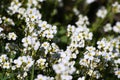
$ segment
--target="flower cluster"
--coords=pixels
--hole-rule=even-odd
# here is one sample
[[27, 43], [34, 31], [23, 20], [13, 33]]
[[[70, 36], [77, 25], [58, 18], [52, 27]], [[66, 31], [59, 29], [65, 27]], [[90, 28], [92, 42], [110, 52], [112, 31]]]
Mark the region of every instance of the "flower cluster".
[[88, 24], [89, 26], [89, 22], [87, 17], [86, 16], [84, 17], [81, 15], [79, 15], [79, 19], [76, 23], [77, 27], [76, 27], [73, 25], [68, 25], [67, 32], [68, 30], [68, 37], [69, 35], [71, 39], [71, 43], [70, 46], [72, 47], [76, 47], [74, 48], [79, 47], [80, 48], [85, 46], [85, 40], [92, 40], [92, 35], [93, 37], [92, 31], [91, 33], [87, 27]]
[[[92, 76], [98, 79], [98, 78], [102, 77], [99, 71], [99, 67], [103, 66], [101, 67], [106, 68], [110, 65], [109, 62], [112, 62], [113, 65], [112, 66], [114, 65], [115, 66], [117, 65], [116, 58], [120, 59], [119, 58], [119, 48], [120, 42], [119, 44], [120, 37], [116, 37], [118, 38], [115, 38], [111, 40], [106, 40], [106, 38], [104, 38], [100, 41], [97, 42], [98, 46], [97, 45], [97, 50], [95, 47], [91, 46], [87, 46], [86, 48], [87, 50], [84, 54], [84, 58], [81, 58], [79, 64], [83, 66], [88, 68], [88, 70], [87, 74], [90, 76]], [[113, 72], [114, 74], [114, 68], [116, 69], [116, 67], [114, 67], [112, 73]], [[101, 61], [104, 60], [103, 62]], [[115, 72], [116, 75], [116, 70]], [[114, 62], [115, 60], [115, 64]]]
[[[0, 75], [0, 79], [9, 80], [13, 79], [14, 80], [29, 80], [27, 79], [34, 80], [95, 80], [99, 79], [100, 80], [104, 79], [109, 80], [105, 77], [111, 74], [114, 79], [120, 78], [120, 22], [116, 19], [114, 20], [116, 13], [120, 13], [120, 5], [117, 1], [110, 4], [113, 6], [107, 7], [103, 6], [96, 12], [97, 18], [95, 22], [92, 22], [91, 19], [83, 14], [75, 6], [73, 9], [73, 14], [68, 14], [69, 18], [64, 15], [66, 21], [74, 16], [71, 15], [77, 16], [78, 20], [73, 23], [68, 23], [61, 27], [66, 27], [66, 30], [60, 30], [59, 26], [65, 24], [60, 20], [63, 23], [57, 22], [54, 23], [55, 20], [50, 19], [46, 21], [45, 15], [47, 14], [47, 19], [52, 16], [53, 19], [59, 16], [55, 15], [60, 11], [56, 12], [59, 8], [64, 7], [64, 0], [55, 0], [55, 2], [50, 0], [10, 0], [10, 4], [0, 7], [5, 14], [1, 14], [0, 10], [0, 71], [1, 69]], [[44, 7], [48, 6], [48, 10], [51, 3], [55, 8], [51, 13], [45, 13]], [[86, 7], [96, 0], [86, 0]], [[67, 40], [65, 43], [61, 41], [61, 34]], [[79, 1], [72, 0], [78, 5]], [[69, 11], [69, 8], [64, 8]]]
[[120, 13], [120, 4], [118, 2], [114, 2], [112, 5], [113, 8], [112, 8], [115, 13]]

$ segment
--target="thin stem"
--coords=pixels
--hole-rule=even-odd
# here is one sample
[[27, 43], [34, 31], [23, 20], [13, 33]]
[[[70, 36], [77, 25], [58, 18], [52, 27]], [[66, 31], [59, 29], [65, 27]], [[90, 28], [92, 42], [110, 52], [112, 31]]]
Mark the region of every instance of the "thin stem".
[[32, 70], [32, 74], [31, 72], [32, 76], [31, 74], [31, 80], [34, 80], [34, 65], [33, 63]]

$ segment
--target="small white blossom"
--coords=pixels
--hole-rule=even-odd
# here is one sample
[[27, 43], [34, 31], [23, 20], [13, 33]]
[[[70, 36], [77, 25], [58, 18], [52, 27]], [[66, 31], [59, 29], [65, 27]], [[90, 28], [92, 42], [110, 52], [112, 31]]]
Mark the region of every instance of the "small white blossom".
[[79, 77], [78, 80], [85, 80], [85, 79], [84, 75], [83, 77]]
[[120, 5], [117, 1], [113, 3], [112, 6], [113, 12], [118, 13], [120, 13]]
[[0, 17], [0, 25], [2, 23], [2, 19]]
[[38, 41], [35, 43], [34, 50], [38, 50], [40, 46], [40, 42]]
[[115, 71], [115, 76], [116, 74], [119, 79], [120, 77], [120, 70], [116, 70], [118, 71]]
[[4, 29], [0, 27], [0, 34], [3, 30]]
[[93, 3], [95, 0], [86, 0], [86, 3], [89, 4]]
[[16, 40], [17, 36], [14, 32], [10, 32], [8, 35], [8, 40]]
[[116, 22], [116, 24], [117, 25], [113, 26], [113, 31], [117, 33], [120, 33], [120, 22]]
[[39, 74], [36, 76], [38, 77], [33, 80], [54, 80], [54, 78], [52, 77], [48, 77], [41, 74]]
[[9, 69], [10, 67], [10, 63], [9, 62], [5, 62], [3, 65], [4, 70], [5, 69]]
[[37, 60], [37, 62], [38, 66], [44, 67], [43, 66], [45, 65], [46, 59], [43, 59], [41, 58]]
[[65, 67], [64, 64], [60, 63], [61, 64], [57, 64], [53, 65], [53, 68], [57, 74], [59, 74], [65, 71]]
[[97, 15], [97, 17], [104, 19], [105, 18], [107, 14], [107, 9], [106, 11], [105, 7], [103, 7], [99, 9], [96, 15]]
[[110, 23], [107, 23], [104, 27], [104, 31], [107, 32], [112, 30], [112, 27]]

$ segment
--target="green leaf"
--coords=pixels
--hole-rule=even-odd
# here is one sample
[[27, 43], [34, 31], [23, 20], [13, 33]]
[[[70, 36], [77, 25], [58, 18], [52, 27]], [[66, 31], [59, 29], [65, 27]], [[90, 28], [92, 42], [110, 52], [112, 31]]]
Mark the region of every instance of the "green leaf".
[[67, 43], [67, 37], [66, 36], [62, 36], [61, 39], [61, 40], [63, 43]]

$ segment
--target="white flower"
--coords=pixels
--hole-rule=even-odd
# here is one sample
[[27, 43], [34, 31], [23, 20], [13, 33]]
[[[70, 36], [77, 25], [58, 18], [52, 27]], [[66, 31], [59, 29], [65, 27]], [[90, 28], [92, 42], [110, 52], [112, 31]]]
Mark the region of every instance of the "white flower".
[[105, 18], [107, 14], [107, 9], [106, 11], [105, 7], [103, 7], [99, 9], [96, 15], [97, 15], [97, 17], [104, 19]]
[[102, 40], [97, 42], [98, 46], [96, 46], [100, 49], [105, 47], [106, 43], [104, 39], [104, 37]]
[[117, 64], [120, 64], [120, 59], [118, 59], [116, 60], [113, 61]]
[[61, 74], [61, 79], [64, 80], [72, 80], [72, 76], [64, 74], [62, 76]]
[[116, 70], [118, 71], [115, 71], [115, 76], [116, 74], [119, 79], [120, 77], [120, 70]]
[[99, 72], [100, 71], [95, 70], [93, 73], [93, 75], [97, 78], [95, 79], [99, 79], [101, 75]]
[[42, 43], [41, 47], [45, 48], [43, 49], [48, 49], [50, 45], [48, 42], [43, 42], [45, 43]]
[[22, 64], [23, 63], [19, 60], [14, 60], [14, 64], [15, 63], [17, 68], [19, 68]]
[[111, 53], [109, 52], [110, 53], [104, 52], [103, 51], [102, 55], [105, 59], [109, 61], [110, 59], [111, 61]]
[[[29, 20], [33, 21], [40, 20], [41, 19], [41, 15], [37, 9], [35, 8], [28, 8], [24, 16], [25, 18], [29, 17]], [[36, 0], [32, 1], [34, 2]]]
[[8, 11], [9, 14], [13, 14], [17, 12], [18, 12], [19, 9], [22, 4], [17, 0], [13, 1], [12, 1], [10, 5], [11, 6], [7, 8], [11, 11]]
[[74, 71], [75, 73], [76, 69], [73, 65], [70, 64], [70, 66], [68, 70], [69, 75], [70, 74], [73, 74]]
[[2, 23], [2, 19], [0, 17], [0, 25]]
[[79, 19], [76, 23], [76, 24], [79, 28], [79, 26], [84, 26], [89, 25], [88, 17], [87, 16], [79, 15]]
[[16, 40], [17, 36], [14, 32], [10, 32], [8, 35], [8, 40]]
[[38, 77], [34, 80], [47, 80], [47, 77], [42, 75], [43, 74], [40, 74], [36, 76]]
[[9, 62], [5, 62], [3, 65], [4, 70], [5, 68], [8, 69], [10, 68], [10, 63]]
[[41, 66], [45, 65], [46, 59], [39, 58], [41, 59], [37, 60], [37, 64]]
[[80, 12], [79, 11], [77, 8], [73, 8], [73, 11], [75, 15], [79, 15]]
[[92, 40], [93, 35], [92, 32], [88, 33], [87, 31], [84, 35], [85, 35], [85, 39], [88, 40]]
[[113, 31], [117, 33], [120, 33], [120, 22], [117, 22], [115, 26], [113, 26]]
[[31, 45], [32, 44], [32, 40], [31, 36], [27, 36], [29, 37], [25, 37], [22, 39], [23, 45], [24, 47], [28, 47], [29, 43]]
[[85, 80], [85, 79], [84, 75], [83, 77], [79, 77], [78, 80]]
[[42, 21], [44, 22], [38, 24], [42, 31], [46, 29], [47, 28], [49, 28], [49, 26], [48, 26], [46, 21]]
[[120, 4], [118, 2], [114, 2], [112, 5], [113, 12], [118, 13], [120, 13]]
[[91, 46], [87, 46], [86, 49], [91, 52], [91, 51], [95, 51], [95, 47]]
[[77, 58], [77, 55], [73, 53], [71, 56], [73, 58]]
[[89, 4], [90, 4], [96, 0], [86, 0], [86, 3]]
[[26, 72], [25, 72], [23, 73], [23, 77], [25, 77], [29, 74]]
[[25, 56], [21, 56], [23, 57], [19, 57], [18, 60], [20, 60], [22, 62], [27, 63], [27, 57]]
[[34, 64], [34, 63], [33, 59], [29, 56], [27, 56], [27, 62], [26, 67], [29, 68]]
[[0, 34], [3, 30], [4, 29], [0, 27]]
[[52, 39], [54, 36], [53, 37], [53, 32], [54, 31], [50, 30], [51, 31], [47, 30], [43, 32], [45, 33], [43, 34], [46, 34], [46, 36], [48, 39]]
[[41, 2], [46, 1], [44, 0], [37, 0]]
[[42, 21], [41, 23], [40, 21], [38, 25], [40, 29], [39, 33], [42, 37], [46, 37], [46, 38], [51, 39], [55, 36], [53, 35], [57, 33], [57, 27], [55, 26], [53, 26], [49, 24], [48, 25], [46, 21]]
[[54, 63], [53, 68], [57, 74], [63, 73], [65, 71], [65, 67], [64, 64], [60, 63], [61, 64], [55, 64]]
[[92, 76], [93, 70], [91, 68], [88, 72], [89, 76]]
[[86, 41], [82, 40], [78, 42], [78, 47], [84, 47], [85, 46], [85, 42]]
[[20, 57], [17, 57], [19, 58], [14, 60], [14, 64], [17, 64], [15, 65], [17, 68], [21, 68], [21, 66], [25, 69], [23, 70], [27, 70], [34, 64], [34, 60], [30, 57], [32, 56], [24, 56]]
[[36, 19], [36, 15], [32, 14], [31, 16], [30, 14], [31, 21], [34, 21]]
[[34, 50], [38, 50], [40, 45], [40, 43], [41, 42], [37, 41], [34, 46]]
[[8, 59], [8, 58], [6, 54], [2, 54], [0, 57], [1, 61], [4, 62], [6, 62], [4, 61]]
[[12, 70], [15, 70], [17, 68], [14, 66], [12, 66]]
[[52, 30], [55, 35], [57, 32], [57, 27], [56, 26], [52, 26]]
[[107, 23], [104, 27], [104, 31], [107, 32], [112, 30], [112, 27], [110, 23]]
[[79, 64], [87, 67], [89, 66], [90, 60], [82, 59], [80, 59]]
[[67, 27], [67, 31], [70, 32], [74, 32], [75, 30], [75, 26], [73, 25], [68, 25]]
[[95, 52], [93, 51], [91, 52], [89, 52], [86, 54], [84, 56], [85, 59], [93, 60], [94, 58]]

